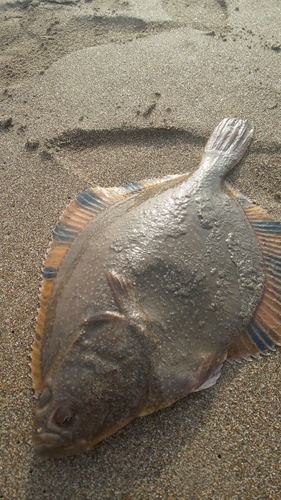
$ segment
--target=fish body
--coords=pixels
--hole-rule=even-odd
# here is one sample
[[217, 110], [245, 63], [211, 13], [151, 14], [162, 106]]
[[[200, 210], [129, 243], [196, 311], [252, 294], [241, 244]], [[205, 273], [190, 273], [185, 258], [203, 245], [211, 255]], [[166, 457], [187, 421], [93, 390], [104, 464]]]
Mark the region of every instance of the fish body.
[[[249, 337], [247, 331], [263, 298], [268, 281], [261, 244], [243, 207], [249, 202], [241, 196], [239, 202], [230, 187], [226, 187], [224, 177], [243, 155], [252, 135], [252, 127], [242, 120], [226, 119], [217, 127], [207, 145], [199, 169], [192, 175], [173, 176], [165, 180], [131, 184], [120, 191], [96, 189], [78, 198], [78, 202], [89, 218], [76, 236], [71, 225], [77, 214], [71, 209], [57, 228], [57, 238], [50, 250], [49, 262], [59, 262], [58, 254], [65, 254], [57, 266], [45, 265], [45, 279], [39, 316], [33, 366], [35, 388], [39, 397], [36, 413], [34, 439], [37, 453], [44, 457], [56, 457], [85, 451], [135, 418], [160, 409], [191, 393], [212, 386], [219, 376], [222, 364], [236, 346], [241, 352], [232, 356], [236, 359], [258, 354], [259, 347], [250, 340], [254, 345], [242, 354], [240, 336]], [[269, 339], [267, 349], [273, 348], [273, 342]], [[110, 201], [110, 196], [115, 196], [114, 203]], [[277, 326], [276, 345], [279, 339]]]

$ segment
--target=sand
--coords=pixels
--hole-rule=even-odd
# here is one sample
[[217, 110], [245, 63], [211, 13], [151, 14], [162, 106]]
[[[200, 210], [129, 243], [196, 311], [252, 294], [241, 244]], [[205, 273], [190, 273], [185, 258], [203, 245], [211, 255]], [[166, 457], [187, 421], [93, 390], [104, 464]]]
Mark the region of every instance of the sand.
[[63, 459], [44, 461], [33, 455], [31, 434], [35, 405], [29, 375], [29, 357], [35, 324], [41, 264], [54, 226], [69, 200], [89, 185], [118, 185], [139, 179], [194, 170], [198, 164], [204, 143], [217, 123], [227, 115], [248, 119], [255, 125], [255, 135], [247, 156], [228, 178], [229, 182], [281, 220], [281, 45], [280, 30], [281, 6], [279, 0], [203, 1], [96, 1], [56, 0], [52, 2], [0, 0], [0, 152], [1, 174], [1, 376], [1, 452], [0, 499], [133, 499], [277, 499], [281, 498], [280, 457], [281, 350], [258, 362], [226, 365], [216, 387], [184, 399], [170, 408], [136, 421], [83, 455]]

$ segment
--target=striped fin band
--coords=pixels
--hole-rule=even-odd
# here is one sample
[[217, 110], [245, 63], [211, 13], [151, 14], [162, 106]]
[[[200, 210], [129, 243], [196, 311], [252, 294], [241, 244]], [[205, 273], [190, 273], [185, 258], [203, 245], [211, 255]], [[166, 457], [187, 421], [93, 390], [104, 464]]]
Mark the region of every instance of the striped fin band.
[[227, 185], [227, 190], [232, 197], [235, 198], [242, 208], [254, 231], [259, 244], [263, 259], [265, 271], [265, 289], [260, 303], [256, 309], [253, 319], [246, 329], [242, 332], [231, 347], [228, 354], [228, 360], [233, 361], [240, 361], [244, 359], [258, 358], [261, 354], [266, 355], [275, 350], [275, 346], [281, 346], [281, 223], [277, 221], [262, 208], [254, 204], [243, 195]]

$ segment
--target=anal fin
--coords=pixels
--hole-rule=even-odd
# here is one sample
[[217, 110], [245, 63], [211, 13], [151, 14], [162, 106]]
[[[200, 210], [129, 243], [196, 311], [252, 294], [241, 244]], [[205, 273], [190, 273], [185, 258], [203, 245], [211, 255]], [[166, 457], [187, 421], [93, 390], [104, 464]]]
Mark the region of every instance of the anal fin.
[[251, 360], [251, 358], [259, 358], [261, 354], [266, 355], [275, 350], [275, 346], [281, 346], [281, 223], [277, 221], [262, 208], [254, 204], [247, 198], [227, 184], [227, 191], [239, 204], [243, 210], [256, 236], [263, 259], [265, 278], [265, 288], [261, 301], [257, 307], [252, 320], [245, 330], [242, 331], [231, 346], [228, 352], [228, 361], [236, 361], [240, 362], [242, 359]]
[[227, 361], [232, 362], [237, 361], [235, 362], [240, 362], [243, 360], [251, 361], [253, 358], [258, 359], [260, 356], [260, 351], [258, 347], [251, 339], [245, 330], [244, 329], [231, 345], [230, 349], [229, 349], [227, 357]]

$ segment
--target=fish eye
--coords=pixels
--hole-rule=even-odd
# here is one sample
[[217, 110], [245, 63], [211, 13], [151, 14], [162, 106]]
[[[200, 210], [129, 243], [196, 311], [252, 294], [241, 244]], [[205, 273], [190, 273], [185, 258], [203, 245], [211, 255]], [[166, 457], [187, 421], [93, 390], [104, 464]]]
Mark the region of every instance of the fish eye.
[[63, 406], [65, 407], [60, 407], [56, 412], [54, 416], [55, 423], [61, 426], [69, 426], [73, 421], [74, 415], [75, 415], [73, 410], [69, 407], [67, 407]]
[[72, 421], [72, 417], [70, 416], [68, 416], [63, 420], [62, 425], [69, 425]]

